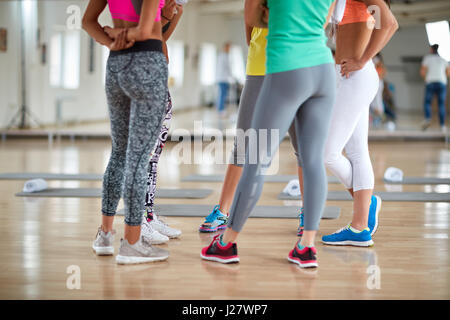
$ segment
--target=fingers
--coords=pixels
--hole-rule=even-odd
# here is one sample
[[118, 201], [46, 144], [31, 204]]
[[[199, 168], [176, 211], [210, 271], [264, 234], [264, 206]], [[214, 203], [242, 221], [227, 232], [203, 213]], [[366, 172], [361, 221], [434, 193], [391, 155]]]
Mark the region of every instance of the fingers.
[[122, 30], [119, 34], [116, 40], [117, 40], [117, 47], [120, 48], [125, 48], [126, 44], [126, 31], [124, 30]]

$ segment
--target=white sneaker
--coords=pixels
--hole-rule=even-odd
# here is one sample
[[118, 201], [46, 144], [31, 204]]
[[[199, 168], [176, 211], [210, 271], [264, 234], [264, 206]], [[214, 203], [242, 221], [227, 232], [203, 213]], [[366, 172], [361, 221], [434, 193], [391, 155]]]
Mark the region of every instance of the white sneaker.
[[134, 245], [130, 245], [126, 239], [121, 239], [121, 243], [118, 254], [116, 257], [116, 262], [119, 264], [135, 264], [151, 262], [160, 261], [166, 260], [169, 256], [169, 252], [166, 250], [160, 248], [154, 247], [150, 244], [149, 244], [145, 238], [141, 236], [138, 241]]
[[149, 223], [145, 217], [144, 216], [143, 221], [141, 227], [141, 234], [147, 242], [153, 245], [154, 244], [161, 244], [165, 243], [169, 241], [169, 238], [159, 232]]
[[161, 234], [166, 236], [170, 238], [178, 238], [182, 233], [182, 231], [168, 226], [167, 223], [164, 222], [159, 219], [155, 213], [153, 213], [153, 219], [150, 223], [151, 226]]
[[441, 126], [441, 132], [446, 133], [447, 132], [447, 128], [444, 124], [444, 126]]
[[113, 255], [114, 253], [114, 246], [113, 248], [114, 237], [115, 231], [114, 230], [110, 232], [106, 233], [102, 231], [101, 227], [99, 227], [98, 230], [95, 241], [93, 243], [92, 248], [96, 254], [100, 256], [105, 255]]

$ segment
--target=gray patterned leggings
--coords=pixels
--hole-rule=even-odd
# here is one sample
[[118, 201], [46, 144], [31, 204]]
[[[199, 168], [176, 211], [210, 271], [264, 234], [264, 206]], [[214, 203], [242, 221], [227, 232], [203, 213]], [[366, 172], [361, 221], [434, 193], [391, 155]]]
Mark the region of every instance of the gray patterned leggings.
[[146, 215], [147, 221], [153, 220], [154, 203], [155, 193], [156, 195], [157, 175], [158, 163], [162, 152], [166, 142], [168, 138], [168, 133], [172, 116], [172, 102], [171, 97], [169, 92], [168, 94], [166, 106], [166, 112], [158, 139], [157, 144], [151, 155], [148, 170], [147, 190], [145, 204], [147, 210]]
[[111, 216], [115, 215], [121, 195], [123, 196], [125, 212], [125, 224], [132, 226], [137, 226], [141, 224], [145, 208], [146, 178], [149, 162], [149, 156], [157, 141], [161, 128], [166, 109], [168, 72], [166, 59], [163, 53], [159, 51], [139, 51], [120, 54], [111, 54], [107, 63], [106, 81], [105, 85], [111, 123], [112, 150], [108, 165], [103, 179], [102, 210], [103, 215]]

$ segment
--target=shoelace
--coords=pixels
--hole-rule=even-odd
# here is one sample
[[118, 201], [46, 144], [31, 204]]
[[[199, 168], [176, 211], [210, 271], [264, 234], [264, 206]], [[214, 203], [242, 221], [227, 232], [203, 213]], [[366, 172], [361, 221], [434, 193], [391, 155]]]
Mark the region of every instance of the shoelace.
[[332, 234], [337, 234], [349, 228], [350, 226], [350, 224], [348, 224], [348, 225], [339, 229], [335, 232]]
[[220, 214], [219, 207], [221, 206], [217, 205], [216, 205], [211, 213], [206, 217], [205, 222], [207, 223], [211, 223], [215, 221]]

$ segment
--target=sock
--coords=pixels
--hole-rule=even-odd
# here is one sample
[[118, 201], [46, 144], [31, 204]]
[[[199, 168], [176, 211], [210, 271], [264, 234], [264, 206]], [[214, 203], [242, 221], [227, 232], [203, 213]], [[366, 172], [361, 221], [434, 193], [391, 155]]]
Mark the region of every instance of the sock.
[[354, 228], [350, 225], [349, 229], [353, 232], [356, 233], [360, 233], [364, 230], [358, 230]]
[[297, 247], [301, 250], [302, 250], [307, 247], [310, 248], [315, 247], [313, 246], [305, 246], [301, 245], [300, 240], [297, 245]]
[[229, 243], [224, 243], [223, 240], [223, 233], [219, 238], [219, 242], [221, 246], [225, 246]]

